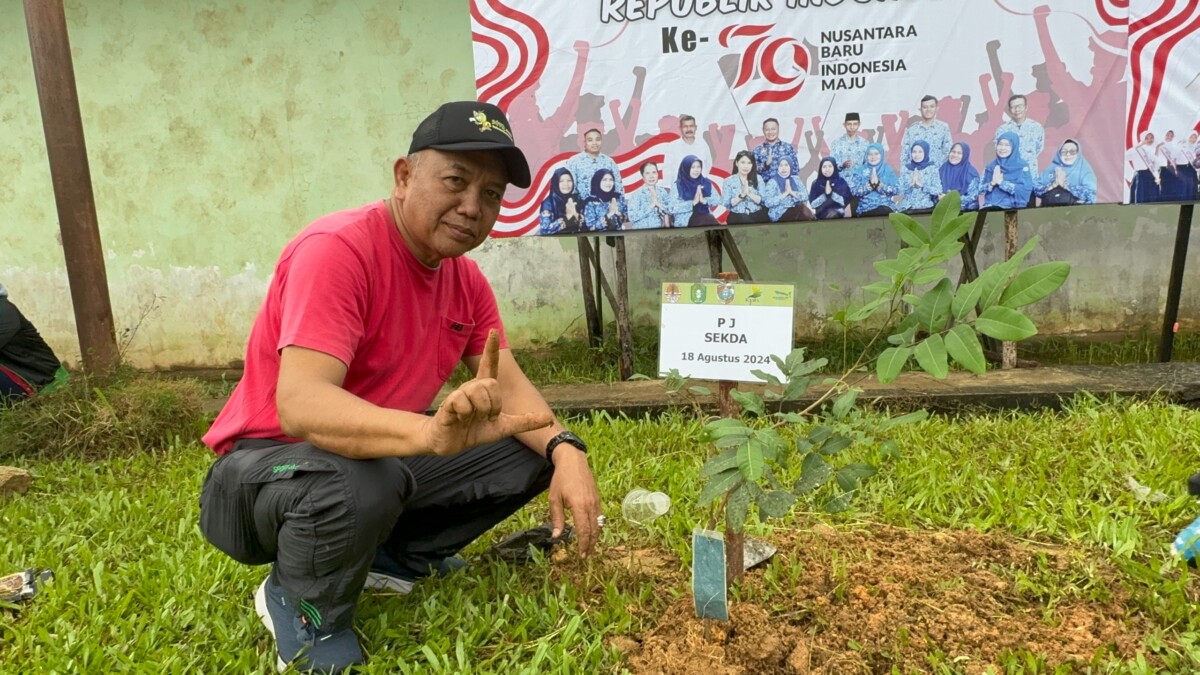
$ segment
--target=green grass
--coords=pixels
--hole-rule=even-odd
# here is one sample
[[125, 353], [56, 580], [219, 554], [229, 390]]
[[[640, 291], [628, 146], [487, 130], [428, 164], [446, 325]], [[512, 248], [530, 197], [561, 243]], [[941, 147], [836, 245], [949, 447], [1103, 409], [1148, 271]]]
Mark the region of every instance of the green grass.
[[[1143, 645], [1152, 662], [1109, 663], [1099, 672], [1150, 673], [1200, 670], [1200, 619], [1191, 576], [1165, 556], [1174, 534], [1200, 512], [1184, 488], [1187, 475], [1199, 469], [1200, 412], [1163, 404], [1081, 398], [1064, 413], [1007, 414], [935, 419], [900, 429], [902, 457], [883, 461], [871, 447], [848, 452], [858, 459], [881, 462], [881, 473], [867, 482], [850, 516], [824, 516], [805, 504], [786, 520], [750, 526], [751, 534], [766, 536], [823, 520], [839, 528], [884, 523], [913, 528], [970, 528], [1072, 547], [1082, 557], [1112, 561], [1137, 610], [1156, 626]], [[19, 608], [0, 609], [0, 673], [183, 673], [270, 672], [273, 647], [251, 607], [251, 593], [266, 571], [233, 563], [206, 543], [197, 530], [198, 490], [212, 456], [195, 443], [175, 441], [156, 451], [128, 448], [101, 461], [44, 458], [12, 461], [35, 473], [35, 487], [25, 496], [0, 498], [0, 573], [30, 567], [52, 567], [59, 578], [44, 593]], [[684, 584], [663, 584], [643, 574], [613, 575], [611, 568], [584, 564], [570, 581], [555, 572], [566, 564], [540, 560], [523, 568], [477, 560], [482, 548], [506, 534], [541, 522], [546, 513], [543, 497], [465, 552], [476, 563], [465, 572], [421, 585], [409, 596], [369, 595], [361, 602], [357, 625], [371, 660], [364, 673], [534, 673], [620, 672], [623, 662], [605, 638], [648, 631], [661, 611], [689, 591]], [[596, 416], [571, 423], [589, 441], [611, 526], [604, 531], [601, 547], [653, 548], [681, 560], [678, 579], [689, 561], [690, 530], [707, 516], [696, 508], [697, 471], [708, 450], [696, 442], [700, 424], [679, 413], [652, 420]], [[1084, 567], [1030, 569], [1019, 580], [1019, 592], [1052, 605], [1061, 598], [1103, 596], [1107, 588], [1095, 583]], [[620, 522], [619, 500], [636, 486], [666, 491], [675, 501], [669, 514], [643, 529]], [[1054, 672], [1038, 655], [1018, 652], [1006, 657], [1009, 672]], [[1143, 503], [1124, 486], [1128, 475], [1170, 497], [1161, 503]], [[801, 572], [759, 601], [806, 582]], [[949, 665], [930, 663], [937, 672], [956, 672]]]

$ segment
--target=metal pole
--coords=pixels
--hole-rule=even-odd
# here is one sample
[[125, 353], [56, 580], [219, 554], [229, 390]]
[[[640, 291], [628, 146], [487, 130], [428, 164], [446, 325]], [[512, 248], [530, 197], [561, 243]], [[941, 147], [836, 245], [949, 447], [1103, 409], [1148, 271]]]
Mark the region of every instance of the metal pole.
[[1159, 362], [1167, 362], [1171, 360], [1183, 278], [1194, 208], [1193, 204], [1187, 204], [1180, 207], [1175, 244], [1170, 274], [1159, 349]]
[[102, 246], [99, 233], [64, 10], [62, 0], [24, 0], [30, 46], [72, 300], [84, 370], [101, 374], [111, 372], [119, 364], [120, 356], [117, 346]]

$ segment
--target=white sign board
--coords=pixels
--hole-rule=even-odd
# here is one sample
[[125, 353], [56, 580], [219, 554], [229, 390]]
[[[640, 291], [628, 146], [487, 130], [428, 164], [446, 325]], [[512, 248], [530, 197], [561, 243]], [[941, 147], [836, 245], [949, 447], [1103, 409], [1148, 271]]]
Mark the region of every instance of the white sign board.
[[782, 378], [782, 374], [770, 357], [774, 355], [784, 359], [793, 349], [794, 287], [790, 285], [708, 281], [693, 282], [668, 282], [663, 284], [661, 322], [659, 372], [666, 373], [673, 369], [688, 378], [750, 382], [762, 382], [751, 371], [760, 370]]

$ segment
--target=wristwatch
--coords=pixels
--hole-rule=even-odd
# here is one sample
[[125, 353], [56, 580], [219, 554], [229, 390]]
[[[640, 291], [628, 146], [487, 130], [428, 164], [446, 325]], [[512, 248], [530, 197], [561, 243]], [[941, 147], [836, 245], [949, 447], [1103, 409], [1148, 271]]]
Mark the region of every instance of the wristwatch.
[[566, 443], [576, 448], [587, 455], [587, 446], [584, 441], [572, 432], [565, 430], [552, 438], [547, 445], [545, 452], [546, 460], [553, 466], [552, 452], [560, 443]]

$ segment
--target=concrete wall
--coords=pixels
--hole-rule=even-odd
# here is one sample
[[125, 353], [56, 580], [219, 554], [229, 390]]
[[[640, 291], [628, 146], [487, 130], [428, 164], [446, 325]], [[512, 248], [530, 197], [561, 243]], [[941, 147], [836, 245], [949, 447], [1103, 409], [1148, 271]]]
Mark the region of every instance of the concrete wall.
[[[414, 125], [440, 101], [474, 96], [467, 2], [357, 0], [219, 1], [133, 0], [98, 3], [66, 0], [68, 23], [117, 330], [128, 359], [138, 366], [222, 365], [238, 360], [278, 252], [290, 236], [317, 215], [383, 197], [390, 188], [390, 164], [404, 151]], [[0, 0], [0, 120], [5, 142], [0, 145], [0, 280], [64, 359], [78, 360], [77, 344], [21, 0]], [[1023, 215], [1023, 238], [1037, 232], [1045, 243], [1034, 259], [1064, 259], [1076, 266], [1068, 287], [1033, 311], [1046, 333], [1127, 330], [1159, 321], [1178, 208], [1064, 210]], [[847, 290], [874, 280], [871, 262], [899, 246], [889, 227], [879, 222], [739, 229], [737, 236], [757, 279], [798, 284], [798, 332], [810, 333], [854, 295]], [[474, 254], [494, 283], [512, 338], [516, 344], [582, 332], [578, 269], [573, 240], [491, 240]], [[630, 235], [631, 291], [637, 321], [655, 321], [660, 282], [695, 278], [708, 270], [703, 237], [694, 233]], [[1001, 218], [990, 224], [982, 258], [996, 259]], [[1198, 317], [1195, 294], [1185, 294], [1182, 312], [1188, 322]], [[1186, 290], [1200, 284], [1200, 268], [1185, 278]]]

